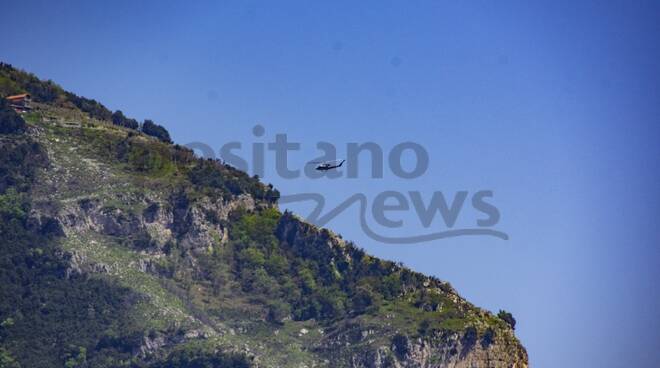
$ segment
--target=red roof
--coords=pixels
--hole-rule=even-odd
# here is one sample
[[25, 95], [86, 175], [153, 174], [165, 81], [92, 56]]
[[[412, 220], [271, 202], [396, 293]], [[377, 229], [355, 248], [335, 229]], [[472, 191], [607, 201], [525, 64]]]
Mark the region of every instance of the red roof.
[[19, 99], [28, 98], [30, 97], [30, 95], [26, 93], [22, 94], [20, 94], [6, 97], [6, 99], [11, 100], [15, 100]]

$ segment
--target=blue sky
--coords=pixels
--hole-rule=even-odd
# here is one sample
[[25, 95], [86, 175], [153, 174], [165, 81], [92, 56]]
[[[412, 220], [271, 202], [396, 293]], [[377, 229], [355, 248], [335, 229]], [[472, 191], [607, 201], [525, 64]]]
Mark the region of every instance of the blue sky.
[[[377, 142], [387, 154], [398, 143], [413, 140], [429, 152], [430, 166], [424, 176], [409, 181], [395, 177], [386, 166], [384, 179], [369, 178], [365, 169], [357, 179], [281, 179], [272, 171], [274, 156], [268, 152], [266, 180], [274, 183], [284, 195], [311, 191], [325, 195], [329, 211], [354, 193], [363, 192], [370, 202], [384, 190], [419, 191], [428, 199], [435, 190], [450, 196], [460, 190], [490, 190], [502, 217], [496, 227], [509, 234], [509, 241], [488, 237], [456, 238], [411, 245], [385, 245], [369, 239], [359, 227], [357, 207], [351, 207], [327, 225], [375, 255], [403, 262], [409, 267], [450, 281], [469, 301], [493, 311], [508, 309], [518, 320], [517, 334], [528, 350], [533, 367], [660, 367], [660, 289], [657, 284], [660, 257], [657, 213], [660, 208], [660, 88], [660, 3], [649, 1], [468, 2], [464, 1], [331, 3], [283, 2], [275, 6], [253, 1], [176, 3], [152, 2], [19, 2], [3, 5], [0, 27], [6, 41], [0, 43], [0, 59], [140, 119], [150, 118], [166, 126], [179, 144], [200, 141], [217, 148], [230, 141], [242, 142], [244, 156], [249, 159], [251, 143], [271, 143], [278, 132], [303, 146], [290, 156], [290, 166], [298, 168], [321, 153], [314, 146], [319, 141], [332, 142], [344, 157], [347, 143]], [[379, 230], [394, 237], [445, 228], [439, 219], [425, 230], [412, 210], [387, 214], [404, 222], [402, 228]], [[478, 215], [467, 205], [456, 226], [473, 226]], [[251, 134], [254, 124], [264, 125], [266, 133], [258, 138]], [[312, 207], [298, 203], [290, 208], [304, 215]]]

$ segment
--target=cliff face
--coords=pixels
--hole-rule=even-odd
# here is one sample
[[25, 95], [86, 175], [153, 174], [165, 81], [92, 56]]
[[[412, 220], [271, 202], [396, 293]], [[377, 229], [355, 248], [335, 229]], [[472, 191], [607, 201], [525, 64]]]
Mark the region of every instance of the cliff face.
[[240, 172], [220, 164], [195, 158], [190, 151], [89, 116], [72, 106], [37, 102], [35, 111], [23, 117], [28, 121], [23, 129], [11, 129], [0, 135], [0, 247], [0, 359], [6, 366], [139, 367], [285, 367], [527, 367], [527, 356], [508, 323], [464, 300], [448, 283], [414, 272], [394, 263], [375, 258], [326, 229], [320, 229], [276, 208], [277, 192]]

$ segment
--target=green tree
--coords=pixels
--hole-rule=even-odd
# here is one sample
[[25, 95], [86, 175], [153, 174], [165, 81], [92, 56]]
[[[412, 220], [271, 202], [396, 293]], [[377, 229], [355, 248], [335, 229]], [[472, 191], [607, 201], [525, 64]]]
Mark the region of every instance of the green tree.
[[285, 318], [289, 317], [291, 314], [291, 306], [287, 303], [277, 300], [270, 302], [268, 308], [267, 321], [278, 324], [283, 324]]
[[316, 282], [314, 277], [314, 273], [308, 268], [304, 267], [299, 270], [299, 276], [301, 280], [303, 288], [307, 293], [311, 293], [315, 291], [316, 289]]
[[398, 273], [393, 273], [392, 274], [385, 276], [382, 281], [381, 286], [381, 290], [385, 298], [390, 300], [395, 298], [401, 293], [402, 289], [402, 283]]
[[511, 313], [504, 310], [500, 310], [497, 316], [501, 319], [505, 321], [512, 329], [515, 329], [516, 321], [515, 319]]
[[345, 311], [346, 297], [341, 291], [337, 290], [325, 290], [321, 292], [318, 299], [321, 306], [320, 316], [325, 319], [332, 319], [337, 318], [343, 315]]
[[8, 351], [1, 347], [0, 348], [0, 368], [18, 368], [22, 367], [20, 365]]
[[266, 262], [264, 254], [256, 247], [249, 247], [242, 250], [239, 255], [239, 259], [241, 262], [241, 267], [246, 267], [254, 269], [263, 266]]
[[121, 126], [132, 129], [137, 129], [139, 128], [139, 124], [135, 119], [127, 118], [120, 110], [116, 110], [111, 116], [112, 123], [119, 126]]
[[4, 221], [8, 221], [11, 219], [24, 219], [26, 215], [26, 205], [24, 197], [15, 190], [15, 188], [8, 188], [6, 192], [0, 195], [0, 218]]
[[85, 347], [79, 347], [79, 348], [76, 354], [65, 361], [65, 368], [80, 368], [84, 367], [87, 360], [87, 351]]
[[163, 126], [154, 123], [152, 120], [146, 119], [142, 126], [142, 132], [148, 135], [155, 137], [164, 142], [168, 143], [172, 143], [169, 133]]
[[287, 258], [279, 254], [271, 254], [266, 260], [265, 267], [269, 274], [276, 276], [280, 276], [285, 274], [289, 267], [288, 263]]
[[393, 350], [399, 359], [404, 359], [408, 355], [410, 351], [408, 343], [408, 338], [404, 335], [400, 334], [396, 334], [392, 339]]
[[0, 97], [0, 134], [19, 134], [24, 132], [26, 128], [25, 122], [22, 117], [13, 110], [9, 105], [6, 99]]

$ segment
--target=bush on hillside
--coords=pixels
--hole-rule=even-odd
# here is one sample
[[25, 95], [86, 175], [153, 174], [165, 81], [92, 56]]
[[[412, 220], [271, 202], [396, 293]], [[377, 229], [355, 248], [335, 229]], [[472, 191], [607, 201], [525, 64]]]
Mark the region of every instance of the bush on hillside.
[[163, 126], [154, 123], [152, 120], [146, 119], [142, 126], [142, 132], [148, 135], [155, 137], [164, 142], [168, 143], [172, 143], [169, 133]]
[[511, 313], [504, 310], [500, 310], [497, 316], [501, 319], [505, 321], [512, 329], [515, 329], [516, 321], [515, 319]]
[[26, 128], [25, 122], [19, 114], [18, 114], [10, 107], [8, 102], [4, 98], [0, 98], [0, 134], [19, 134], [24, 132]]
[[111, 119], [114, 125], [122, 126], [127, 128], [134, 129], [138, 129], [139, 125], [137, 121], [135, 119], [127, 118], [119, 109], [112, 114]]

